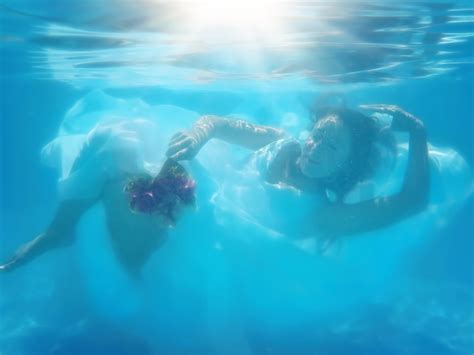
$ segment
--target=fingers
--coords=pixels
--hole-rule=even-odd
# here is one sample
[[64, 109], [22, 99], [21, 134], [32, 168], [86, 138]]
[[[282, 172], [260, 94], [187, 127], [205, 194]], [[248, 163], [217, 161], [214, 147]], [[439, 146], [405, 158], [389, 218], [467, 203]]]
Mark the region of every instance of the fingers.
[[179, 140], [183, 139], [186, 135], [184, 132], [179, 132], [175, 134], [171, 137], [169, 144], [170, 144], [170, 145], [178, 141]]
[[187, 145], [193, 142], [194, 141], [192, 137], [188, 134], [180, 132], [176, 134], [170, 139], [170, 140], [168, 144], [169, 147], [179, 146], [183, 145]]
[[358, 106], [360, 109], [369, 110], [379, 110], [381, 106], [384, 106], [380, 104], [362, 104]]
[[361, 104], [363, 105], [359, 105], [359, 108], [366, 110], [369, 110], [383, 112], [395, 112], [400, 110], [400, 108], [399, 107], [395, 105], [379, 104]]
[[173, 142], [170, 142], [170, 143], [167, 150], [165, 154], [169, 157], [171, 158], [172, 156], [178, 152], [182, 151], [184, 149], [191, 149], [194, 142], [192, 138], [188, 136], [183, 136], [185, 137], [181, 137], [181, 139], [176, 139], [173, 144]]
[[183, 154], [187, 151], [190, 151], [191, 149], [191, 145], [187, 144], [189, 145], [181, 146], [183, 145], [177, 145], [169, 148], [165, 153], [167, 157], [172, 158], [177, 154]]
[[412, 114], [395, 105], [377, 104], [369, 104], [367, 105], [359, 105], [359, 108], [364, 109], [371, 110], [380, 113], [388, 114], [393, 118], [391, 122], [391, 128], [396, 131], [410, 131], [424, 127], [422, 121]]
[[168, 155], [169, 158], [177, 161], [182, 160], [190, 159], [192, 157], [188, 156], [190, 155], [190, 151], [188, 148], [184, 148], [175, 153], [171, 155]]

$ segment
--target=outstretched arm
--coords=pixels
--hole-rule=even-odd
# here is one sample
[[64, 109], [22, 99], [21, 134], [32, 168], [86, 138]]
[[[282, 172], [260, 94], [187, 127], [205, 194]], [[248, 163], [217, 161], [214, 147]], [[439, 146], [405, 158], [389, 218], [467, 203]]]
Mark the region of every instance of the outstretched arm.
[[392, 129], [409, 132], [409, 149], [408, 164], [402, 187], [400, 192], [391, 196], [378, 198], [354, 204], [334, 204], [322, 209], [315, 217], [314, 231], [330, 238], [364, 232], [384, 227], [400, 221], [424, 210], [428, 204], [430, 183], [427, 142], [425, 127], [419, 119], [395, 106], [380, 105], [372, 108], [381, 111], [393, 114]]
[[90, 200], [68, 200], [61, 202], [53, 219], [46, 231], [40, 234], [35, 238], [21, 246], [10, 259], [7, 263], [0, 265], [0, 271], [10, 271], [26, 263], [40, 255], [54, 248], [70, 245], [73, 241], [74, 228], [83, 213], [96, 202], [95, 198]]
[[250, 149], [256, 150], [284, 136], [284, 131], [269, 126], [257, 125], [251, 123], [243, 120], [230, 119], [217, 116], [203, 116], [196, 122], [191, 130], [187, 132], [180, 132], [173, 136], [169, 144], [168, 150], [166, 154], [169, 158], [177, 160], [185, 160], [194, 158], [199, 151], [211, 138], [215, 138]]

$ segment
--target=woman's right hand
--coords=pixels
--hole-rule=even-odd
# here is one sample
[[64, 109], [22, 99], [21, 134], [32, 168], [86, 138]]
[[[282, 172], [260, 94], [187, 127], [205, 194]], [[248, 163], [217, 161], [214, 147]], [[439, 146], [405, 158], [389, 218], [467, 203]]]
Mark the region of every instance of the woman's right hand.
[[191, 131], [179, 132], [174, 135], [171, 139], [168, 145], [168, 148], [165, 155], [169, 158], [177, 161], [182, 160], [189, 160], [193, 159], [208, 140], [208, 137], [205, 135], [200, 135], [195, 132]]

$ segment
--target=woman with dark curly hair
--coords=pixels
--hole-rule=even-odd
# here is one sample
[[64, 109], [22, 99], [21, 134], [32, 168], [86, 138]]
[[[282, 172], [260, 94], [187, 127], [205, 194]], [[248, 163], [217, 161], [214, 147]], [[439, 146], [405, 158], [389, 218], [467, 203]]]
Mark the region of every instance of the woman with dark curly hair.
[[283, 131], [272, 127], [256, 125], [245, 121], [213, 116], [203, 116], [196, 122], [191, 131], [177, 133], [170, 142], [167, 154], [170, 158], [177, 160], [192, 159], [210, 139], [215, 138], [254, 150], [253, 161], [264, 183], [294, 188], [298, 191], [316, 195], [324, 200], [306, 219], [307, 223], [299, 232], [308, 235], [316, 235], [328, 241], [340, 236], [363, 232], [387, 226], [412, 216], [426, 208], [429, 199], [430, 181], [426, 132], [423, 122], [414, 116], [395, 106], [383, 105], [371, 105], [364, 107], [380, 113], [388, 113], [393, 116], [391, 130], [409, 133], [409, 155], [405, 176], [400, 191], [388, 196], [373, 196], [369, 199], [352, 203], [346, 201], [347, 195], [358, 185], [371, 177], [382, 159], [380, 145], [385, 146], [385, 151], [394, 155], [396, 151], [391, 134], [385, 129], [381, 129], [373, 118], [356, 111], [339, 107], [319, 107], [315, 114], [309, 136], [302, 142], [290, 137], [286, 137]]
[[[154, 125], [151, 121], [141, 120], [128, 120], [122, 121], [114, 119], [112, 123], [98, 125], [89, 132], [71, 168], [64, 178], [60, 179], [61, 201], [53, 220], [45, 231], [32, 240], [20, 247], [7, 263], [0, 265], [0, 271], [11, 271], [52, 249], [71, 244], [74, 240], [75, 229], [81, 217], [92, 207], [101, 202], [104, 207], [107, 226], [113, 249], [119, 261], [132, 277], [138, 277], [143, 266], [156, 249], [164, 243], [168, 229], [176, 224], [184, 208], [193, 206], [195, 202], [195, 183], [182, 165], [168, 158], [156, 175], [144, 169], [143, 150], [143, 132], [153, 131]], [[55, 150], [59, 148], [55, 139], [51, 144]]]

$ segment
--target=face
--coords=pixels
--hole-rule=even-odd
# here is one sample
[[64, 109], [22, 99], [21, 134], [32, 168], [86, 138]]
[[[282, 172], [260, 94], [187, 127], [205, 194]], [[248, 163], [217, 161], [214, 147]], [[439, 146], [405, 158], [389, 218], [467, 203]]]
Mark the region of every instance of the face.
[[302, 150], [302, 154], [299, 160], [299, 166], [302, 173], [306, 176], [312, 178], [322, 178], [330, 176], [342, 168], [348, 159], [350, 154], [351, 139], [349, 130], [337, 116], [329, 116], [318, 121], [315, 125], [309, 136], [304, 143]]

